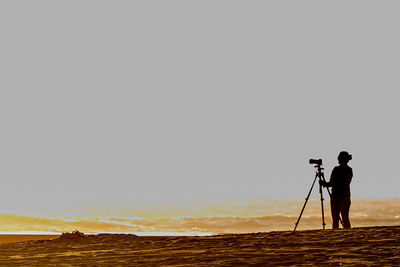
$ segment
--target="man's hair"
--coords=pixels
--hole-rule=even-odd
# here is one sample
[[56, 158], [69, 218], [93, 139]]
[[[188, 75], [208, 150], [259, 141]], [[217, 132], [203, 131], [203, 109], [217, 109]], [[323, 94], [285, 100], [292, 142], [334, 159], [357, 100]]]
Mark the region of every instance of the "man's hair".
[[349, 162], [352, 158], [352, 154], [351, 156], [347, 151], [342, 151], [339, 153], [338, 160], [339, 162], [343, 162], [345, 163]]

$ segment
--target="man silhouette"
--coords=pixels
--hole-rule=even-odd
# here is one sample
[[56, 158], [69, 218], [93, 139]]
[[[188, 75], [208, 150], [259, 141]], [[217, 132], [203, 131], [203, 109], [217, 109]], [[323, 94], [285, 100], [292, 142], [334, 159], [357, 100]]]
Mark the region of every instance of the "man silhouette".
[[321, 181], [321, 184], [326, 187], [332, 187], [331, 201], [331, 205], [332, 221], [333, 221], [332, 228], [335, 229], [339, 228], [339, 214], [341, 214], [344, 228], [351, 228], [349, 217], [349, 213], [351, 201], [350, 196], [350, 185], [353, 175], [352, 168], [347, 165], [352, 158], [352, 156], [347, 151], [343, 151], [339, 153], [338, 160], [339, 166], [334, 167], [331, 174], [330, 181], [326, 182]]

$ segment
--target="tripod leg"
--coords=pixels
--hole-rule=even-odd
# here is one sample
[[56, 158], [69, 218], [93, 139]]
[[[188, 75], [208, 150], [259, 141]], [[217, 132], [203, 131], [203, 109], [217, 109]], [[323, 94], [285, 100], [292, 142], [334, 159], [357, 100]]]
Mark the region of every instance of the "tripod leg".
[[323, 193], [322, 186], [323, 185], [319, 184], [319, 188], [320, 198], [321, 203], [322, 219], [322, 224], [324, 231], [325, 229], [325, 227], [326, 223], [325, 225], [324, 214], [324, 209], [323, 200], [324, 202]]
[[316, 180], [318, 176], [316, 175], [313, 182], [311, 187], [305, 200], [305, 202], [303, 206], [297, 221], [295, 224], [295, 227], [293, 231], [296, 231], [296, 229], [298, 225], [302, 215], [307, 203], [313, 188]]

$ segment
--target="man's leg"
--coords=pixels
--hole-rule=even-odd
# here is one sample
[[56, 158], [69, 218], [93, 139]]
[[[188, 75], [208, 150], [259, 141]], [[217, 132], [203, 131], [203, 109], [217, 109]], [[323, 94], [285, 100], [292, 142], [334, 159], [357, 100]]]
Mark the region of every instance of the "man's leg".
[[351, 201], [350, 197], [343, 197], [345, 198], [341, 198], [340, 203], [340, 212], [342, 216], [343, 224], [344, 228], [351, 228], [351, 226], [349, 218], [349, 213], [351, 202]]
[[333, 196], [331, 196], [331, 205], [332, 223], [332, 228], [335, 229], [339, 228], [339, 203], [338, 199], [337, 199]]

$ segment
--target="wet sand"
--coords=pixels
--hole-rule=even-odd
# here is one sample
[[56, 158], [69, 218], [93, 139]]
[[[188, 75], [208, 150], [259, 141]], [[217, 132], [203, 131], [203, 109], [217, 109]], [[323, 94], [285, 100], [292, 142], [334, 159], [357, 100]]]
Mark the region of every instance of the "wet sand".
[[8, 266], [12, 265], [27, 266], [31, 265], [40, 266], [184, 266], [244, 266], [248, 265], [269, 266], [343, 266], [400, 266], [400, 226], [388, 226], [386, 227], [368, 227], [345, 230], [320, 230], [298, 231], [294, 233], [289, 231], [243, 234], [229, 234], [205, 237], [187, 236], [182, 237], [172, 236], [156, 237], [114, 234], [101, 234], [73, 239], [37, 240], [14, 243], [0, 244], [0, 266]]

